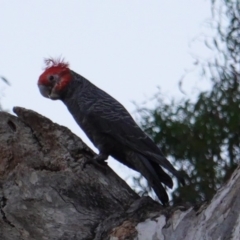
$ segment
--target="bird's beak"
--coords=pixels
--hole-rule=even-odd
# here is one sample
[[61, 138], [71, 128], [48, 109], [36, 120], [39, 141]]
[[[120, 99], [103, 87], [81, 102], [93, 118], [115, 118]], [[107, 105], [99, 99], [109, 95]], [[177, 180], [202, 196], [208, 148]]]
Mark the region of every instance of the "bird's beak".
[[59, 98], [59, 94], [54, 91], [54, 89], [49, 93], [48, 97], [52, 100], [58, 100]]
[[55, 89], [50, 86], [40, 85], [38, 85], [40, 93], [43, 94], [41, 95], [47, 98], [50, 98], [52, 100], [57, 100], [59, 99], [59, 95], [58, 94], [55, 90]]
[[44, 85], [38, 85], [39, 89], [39, 90], [42, 95], [43, 96], [47, 98], [50, 98], [51, 91], [51, 87], [48, 87]]

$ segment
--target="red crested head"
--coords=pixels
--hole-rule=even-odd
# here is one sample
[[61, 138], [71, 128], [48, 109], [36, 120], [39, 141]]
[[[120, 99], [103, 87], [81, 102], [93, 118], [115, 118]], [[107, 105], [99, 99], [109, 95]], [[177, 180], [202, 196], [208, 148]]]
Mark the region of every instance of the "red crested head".
[[41, 93], [44, 97], [51, 98], [52, 100], [56, 100], [61, 98], [61, 93], [65, 91], [72, 78], [71, 73], [69, 68], [69, 64], [62, 59], [56, 59], [48, 58], [50, 59], [45, 59], [45, 63], [46, 65], [44, 71], [40, 76], [38, 82], [38, 86]]

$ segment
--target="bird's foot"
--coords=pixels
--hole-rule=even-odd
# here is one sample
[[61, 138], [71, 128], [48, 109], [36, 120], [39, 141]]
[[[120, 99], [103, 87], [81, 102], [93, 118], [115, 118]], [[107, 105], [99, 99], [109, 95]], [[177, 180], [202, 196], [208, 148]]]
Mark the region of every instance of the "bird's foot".
[[108, 156], [109, 155], [102, 154], [98, 154], [100, 155], [96, 155], [92, 158], [89, 158], [85, 160], [82, 166], [82, 170], [87, 166], [85, 165], [92, 164], [93, 164], [97, 166], [102, 168], [103, 167], [107, 166], [107, 162], [104, 160], [107, 160]]

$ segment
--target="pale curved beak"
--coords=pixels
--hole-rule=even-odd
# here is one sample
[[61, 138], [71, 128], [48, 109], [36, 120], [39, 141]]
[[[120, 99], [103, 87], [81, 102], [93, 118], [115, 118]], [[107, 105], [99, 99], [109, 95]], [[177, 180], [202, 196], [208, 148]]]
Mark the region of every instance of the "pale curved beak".
[[41, 95], [52, 100], [58, 100], [60, 98], [58, 93], [54, 87], [50, 86], [43, 85], [39, 84], [39, 86], [38, 84], [39, 90], [41, 94]]
[[48, 87], [44, 85], [38, 85], [40, 93], [41, 93], [41, 95], [47, 98], [50, 98], [51, 88], [52, 87]]
[[52, 90], [48, 97], [52, 100], [58, 100], [59, 99], [59, 95], [53, 91]]

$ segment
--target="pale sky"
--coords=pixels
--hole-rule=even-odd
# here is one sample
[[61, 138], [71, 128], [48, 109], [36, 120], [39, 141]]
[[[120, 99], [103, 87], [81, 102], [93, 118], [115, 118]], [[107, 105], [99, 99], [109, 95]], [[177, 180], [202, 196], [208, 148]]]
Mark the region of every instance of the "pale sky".
[[[132, 102], [140, 104], [150, 98], [157, 90], [158, 85], [167, 98], [175, 97], [180, 99], [183, 95], [178, 88], [178, 82], [185, 70], [191, 68], [193, 60], [191, 53], [205, 54], [205, 49], [203, 45], [191, 44], [195, 49], [189, 47], [192, 40], [204, 32], [204, 21], [210, 17], [210, 0], [127, 0], [91, 0], [68, 1], [64, 0], [38, 1], [23, 0], [19, 1], [9, 0], [0, 0], [0, 74], [8, 79], [11, 83], [11, 87], [7, 87], [4, 83], [0, 82], [0, 91], [4, 93], [0, 100], [4, 108], [11, 111], [14, 106], [20, 106], [34, 110], [56, 122], [69, 128], [93, 149], [97, 151], [74, 121], [64, 105], [59, 101], [52, 101], [41, 96], [36, 85], [39, 76], [42, 72], [44, 67], [43, 58], [63, 56], [70, 64], [70, 68], [85, 77], [117, 99], [132, 113], [137, 109]], [[183, 84], [183, 88], [191, 95], [193, 88], [205, 89], [208, 83], [199, 82], [197, 74]], [[109, 164], [117, 173], [125, 179], [129, 176], [130, 171], [114, 161], [110, 159]]]

